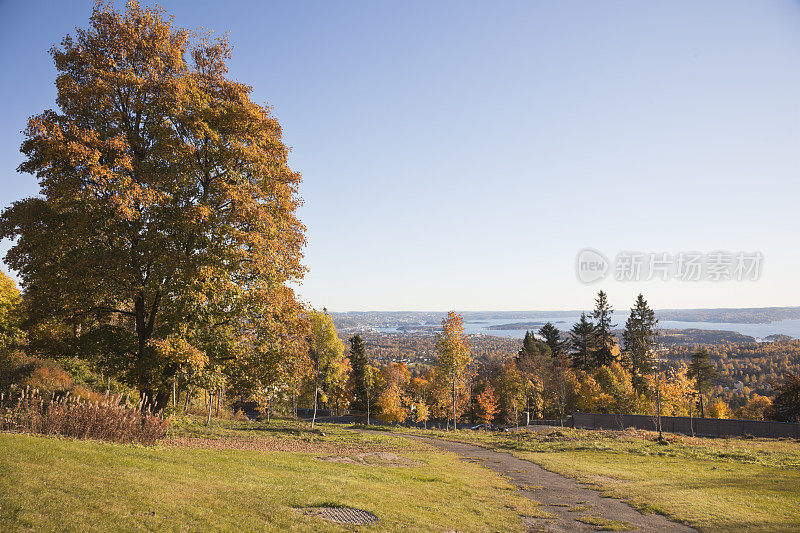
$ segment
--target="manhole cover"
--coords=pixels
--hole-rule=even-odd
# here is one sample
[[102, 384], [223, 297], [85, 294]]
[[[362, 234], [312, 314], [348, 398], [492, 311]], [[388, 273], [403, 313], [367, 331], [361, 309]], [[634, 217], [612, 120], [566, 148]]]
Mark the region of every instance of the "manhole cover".
[[378, 522], [377, 516], [369, 512], [364, 510], [346, 507], [313, 507], [303, 509], [304, 514], [315, 516], [333, 522], [354, 525], [365, 525], [374, 524]]

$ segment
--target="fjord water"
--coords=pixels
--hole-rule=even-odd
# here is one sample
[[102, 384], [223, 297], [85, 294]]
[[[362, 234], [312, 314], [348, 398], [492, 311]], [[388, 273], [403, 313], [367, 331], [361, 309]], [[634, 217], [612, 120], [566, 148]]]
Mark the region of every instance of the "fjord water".
[[[781, 334], [800, 339], [800, 319], [793, 319], [764, 323], [691, 322], [677, 321], [660, 321], [659, 326], [664, 329], [692, 329], [734, 331], [761, 340], [770, 335]], [[564, 316], [520, 318], [510, 319], [506, 318], [475, 321], [465, 320], [464, 325], [465, 333], [472, 334], [478, 333], [503, 337], [520, 338], [524, 337], [526, 329], [488, 329], [493, 326], [516, 323], [531, 323], [530, 330], [537, 331], [544, 324], [549, 321], [562, 331], [570, 329], [579, 319], [579, 314], [574, 316]], [[614, 313], [614, 321], [617, 328], [622, 329], [628, 314]], [[382, 332], [398, 332], [397, 328], [375, 328]]]

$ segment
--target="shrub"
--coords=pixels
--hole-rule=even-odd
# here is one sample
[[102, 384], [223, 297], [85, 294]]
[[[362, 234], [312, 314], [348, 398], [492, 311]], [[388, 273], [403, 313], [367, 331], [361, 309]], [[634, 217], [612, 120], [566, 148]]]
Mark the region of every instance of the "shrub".
[[90, 401], [72, 396], [68, 393], [61, 395], [52, 392], [48, 398], [35, 389], [26, 388], [8, 398], [4, 395], [0, 396], [0, 430], [6, 430], [47, 435], [57, 435], [82, 439], [96, 439], [120, 443], [140, 443], [144, 445], [152, 445], [165, 435], [170, 419], [141, 410], [141, 402], [135, 406], [130, 406], [122, 402], [119, 397], [102, 397], [102, 401]]
[[3, 359], [0, 363], [0, 390], [6, 391], [15, 385], [48, 392], [63, 392], [71, 388], [73, 384], [72, 377], [56, 363], [52, 361], [24, 355], [16, 354]]

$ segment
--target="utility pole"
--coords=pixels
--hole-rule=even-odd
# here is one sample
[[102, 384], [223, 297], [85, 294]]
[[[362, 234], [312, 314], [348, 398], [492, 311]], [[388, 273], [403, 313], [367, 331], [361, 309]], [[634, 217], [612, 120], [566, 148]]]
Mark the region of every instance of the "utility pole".
[[657, 395], [656, 399], [657, 417], [657, 426], [659, 435], [658, 440], [659, 442], [663, 442], [662, 426], [661, 421], [661, 396], [660, 392], [661, 386], [661, 365], [662, 359], [660, 357], [657, 361], [658, 365], [657, 374]]
[[661, 413], [661, 386], [663, 366], [665, 359], [663, 356], [665, 349], [658, 347], [655, 350], [658, 356], [655, 360], [657, 367], [656, 373], [657, 377], [656, 383], [657, 387], [656, 394], [656, 407], [657, 411], [656, 415], [658, 434], [658, 443], [664, 443], [662, 428]]

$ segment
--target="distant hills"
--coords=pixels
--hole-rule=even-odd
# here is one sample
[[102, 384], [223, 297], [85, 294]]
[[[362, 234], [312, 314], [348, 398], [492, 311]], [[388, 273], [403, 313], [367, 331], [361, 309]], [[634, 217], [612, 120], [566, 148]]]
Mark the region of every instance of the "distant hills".
[[784, 320], [800, 319], [800, 307], [768, 307], [764, 308], [733, 308], [669, 310], [659, 310], [655, 313], [660, 320], [692, 322], [752, 323], [769, 323]]

